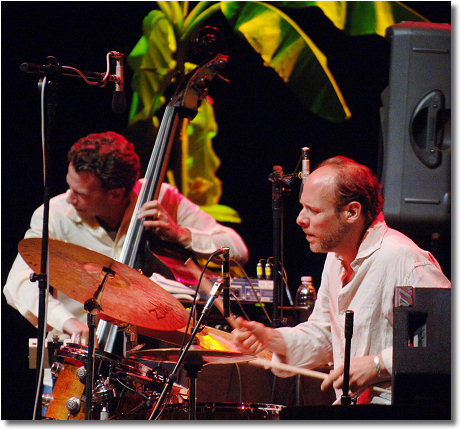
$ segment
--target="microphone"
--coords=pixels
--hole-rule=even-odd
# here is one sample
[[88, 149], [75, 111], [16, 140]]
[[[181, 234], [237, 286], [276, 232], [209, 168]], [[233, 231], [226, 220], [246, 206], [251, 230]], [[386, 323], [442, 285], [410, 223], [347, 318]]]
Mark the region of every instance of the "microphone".
[[309, 147], [304, 147], [301, 149], [302, 153], [302, 172], [301, 176], [302, 184], [304, 184], [307, 178], [310, 173], [310, 166], [309, 151], [310, 151]]
[[113, 93], [112, 102], [112, 110], [116, 113], [123, 113], [126, 109], [126, 100], [124, 92], [124, 85], [123, 62], [123, 53], [113, 51], [112, 54], [116, 61], [115, 78], [114, 76], [115, 88]]
[[230, 317], [230, 280], [229, 257], [229, 247], [222, 247], [223, 253], [222, 275], [223, 283], [223, 297], [224, 317]]
[[299, 191], [299, 200], [300, 200], [303, 192], [303, 188], [307, 178], [310, 173], [310, 168], [309, 151], [310, 151], [309, 147], [304, 147], [302, 148], [301, 149], [302, 167], [301, 174], [300, 172], [301, 183]]

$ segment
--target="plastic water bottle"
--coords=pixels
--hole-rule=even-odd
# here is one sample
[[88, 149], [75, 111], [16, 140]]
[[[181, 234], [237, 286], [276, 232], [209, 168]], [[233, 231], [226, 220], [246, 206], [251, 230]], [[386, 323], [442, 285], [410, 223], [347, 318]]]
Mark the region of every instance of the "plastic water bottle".
[[313, 285], [312, 276], [301, 276], [301, 283], [297, 290], [295, 300], [295, 307], [303, 307], [311, 311], [313, 310], [316, 298], [316, 291]]

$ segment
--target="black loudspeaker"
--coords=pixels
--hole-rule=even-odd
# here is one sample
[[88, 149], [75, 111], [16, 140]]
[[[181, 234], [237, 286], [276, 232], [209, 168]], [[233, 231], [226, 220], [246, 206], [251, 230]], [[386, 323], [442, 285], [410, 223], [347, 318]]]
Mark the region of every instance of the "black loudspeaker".
[[435, 406], [450, 410], [451, 404], [451, 288], [423, 288], [397, 287], [395, 294], [394, 320], [393, 331], [393, 391], [392, 400], [394, 405], [401, 406], [415, 406], [424, 404], [428, 407]]
[[451, 195], [451, 141], [450, 121], [451, 113], [451, 32], [449, 24], [405, 22], [388, 27], [386, 35], [391, 44], [391, 51], [389, 85], [382, 94], [381, 124], [382, 128], [383, 152], [380, 162], [381, 170], [381, 179], [385, 201], [384, 212], [385, 218], [389, 225], [408, 233], [423, 229], [427, 232], [438, 232], [450, 229]]

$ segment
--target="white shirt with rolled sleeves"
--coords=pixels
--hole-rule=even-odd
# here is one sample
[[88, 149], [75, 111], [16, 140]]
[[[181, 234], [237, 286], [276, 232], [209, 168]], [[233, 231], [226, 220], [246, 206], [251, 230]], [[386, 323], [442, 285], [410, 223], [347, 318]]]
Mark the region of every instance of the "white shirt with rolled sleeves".
[[[391, 375], [392, 369], [393, 322], [394, 291], [397, 286], [430, 287], [450, 288], [450, 282], [442, 272], [438, 263], [430, 253], [421, 249], [405, 235], [387, 226], [381, 214], [367, 231], [351, 266], [355, 274], [353, 279], [343, 287], [344, 268], [341, 261], [334, 252], [327, 254], [315, 307], [308, 321], [291, 328], [278, 328], [286, 343], [287, 355], [285, 359], [273, 354], [274, 361], [311, 369], [330, 362], [337, 366], [344, 365], [345, 343], [344, 332], [345, 312], [351, 309], [354, 313], [353, 335], [351, 342], [351, 358], [381, 353], [384, 365]], [[286, 377], [294, 374], [278, 370], [272, 370], [277, 376]], [[342, 390], [336, 390], [337, 400], [342, 396]], [[378, 398], [374, 398], [373, 402], [378, 402]]]
[[[220, 247], [226, 246], [230, 247], [230, 257], [244, 263], [248, 258], [248, 251], [242, 239], [233, 229], [220, 224], [196, 205], [179, 193], [177, 189], [166, 183], [162, 183], [158, 200], [178, 224], [189, 229], [192, 234], [192, 242], [187, 248], [199, 254], [211, 254]], [[72, 206], [66, 202], [66, 194], [60, 194], [50, 200], [49, 234], [51, 238], [76, 244], [115, 259], [120, 255], [142, 182], [138, 181], [133, 191], [130, 204], [126, 212], [114, 242], [97, 221], [83, 221]], [[18, 253], [9, 274], [3, 292], [9, 305], [17, 309], [32, 325], [37, 326], [38, 303], [38, 284], [30, 282], [29, 277], [32, 271]], [[87, 316], [82, 304], [58, 291], [56, 297], [49, 295], [47, 323], [58, 332], [62, 332], [62, 327], [66, 320], [75, 317], [86, 324]], [[29, 230], [25, 233], [25, 238], [41, 237], [43, 213], [43, 205], [36, 210], [32, 216]]]

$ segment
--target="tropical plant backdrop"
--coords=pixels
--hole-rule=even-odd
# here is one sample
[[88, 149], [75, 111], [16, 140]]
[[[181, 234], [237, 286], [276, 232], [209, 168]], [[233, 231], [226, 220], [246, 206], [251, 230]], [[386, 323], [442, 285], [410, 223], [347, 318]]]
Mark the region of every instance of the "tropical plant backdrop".
[[[225, 18], [233, 32], [244, 39], [263, 60], [264, 65], [275, 70], [279, 77], [306, 108], [323, 119], [336, 123], [347, 120], [353, 115], [328, 65], [327, 57], [308, 35], [310, 30], [295, 19], [301, 9], [319, 7], [338, 29], [352, 35], [378, 34], [383, 37], [388, 26], [403, 21], [427, 21], [424, 17], [399, 2], [383, 1], [253, 2], [220, 2], [156, 1], [157, 6], [143, 20], [143, 34], [128, 57], [128, 63], [134, 72], [132, 83], [133, 96], [129, 117], [129, 128], [135, 128], [140, 123], [147, 123], [153, 132], [144, 143], [150, 145], [151, 135], [155, 135], [161, 120], [161, 115], [176, 82], [197, 65], [190, 60], [192, 39], [197, 30], [206, 25], [214, 15], [220, 14]], [[181, 148], [175, 151], [180, 159], [169, 165], [168, 179], [188, 197], [220, 221], [231, 222], [241, 222], [238, 213], [230, 207], [219, 204], [223, 185], [215, 173], [221, 163], [213, 148], [212, 142], [218, 131], [211, 97], [207, 97], [201, 105], [195, 118], [185, 125], [177, 143]]]

